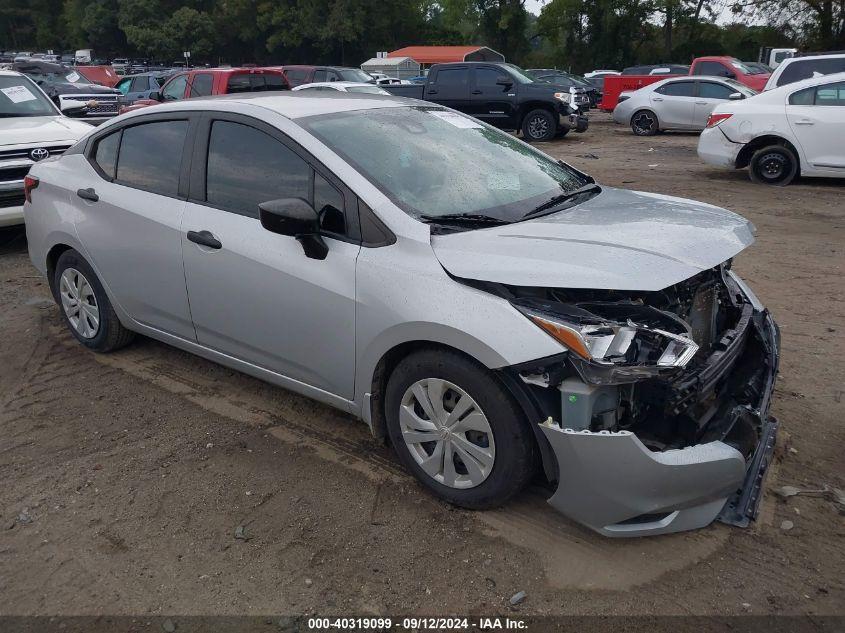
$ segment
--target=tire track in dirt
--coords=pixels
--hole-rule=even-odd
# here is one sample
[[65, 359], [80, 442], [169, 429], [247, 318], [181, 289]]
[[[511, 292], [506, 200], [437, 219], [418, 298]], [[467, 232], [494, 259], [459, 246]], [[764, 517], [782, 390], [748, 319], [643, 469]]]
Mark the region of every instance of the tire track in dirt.
[[[221, 377], [214, 364], [153, 342], [145, 341], [115, 354], [94, 356], [99, 363], [125, 372], [184, 398], [208, 411], [241, 423], [267, 428], [269, 433], [284, 443], [310, 448], [320, 458], [363, 474], [375, 482], [409, 483], [413, 480], [382, 446], [377, 445], [364, 425], [325, 406], [235, 372]], [[650, 582], [666, 573], [692, 565], [717, 551], [727, 539], [729, 531], [723, 526], [715, 526], [699, 532], [642, 539], [632, 548], [630, 540], [620, 541], [601, 537], [567, 520], [546, 504], [542, 490], [531, 489], [504, 508], [471, 515], [480, 523], [484, 533], [538, 554], [550, 585], [561, 589], [580, 588], [622, 590]]]

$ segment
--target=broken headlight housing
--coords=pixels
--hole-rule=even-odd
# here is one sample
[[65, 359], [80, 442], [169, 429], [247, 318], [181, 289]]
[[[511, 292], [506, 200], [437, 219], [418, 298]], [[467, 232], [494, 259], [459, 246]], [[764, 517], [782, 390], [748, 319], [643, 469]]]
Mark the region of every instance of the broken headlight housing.
[[614, 302], [587, 304], [546, 304], [542, 302], [517, 300], [513, 303], [526, 317], [569, 350], [572, 363], [584, 380], [594, 384], [621, 384], [676, 372], [686, 366], [699, 349], [691, 337], [689, 326], [675, 315], [636, 302]]

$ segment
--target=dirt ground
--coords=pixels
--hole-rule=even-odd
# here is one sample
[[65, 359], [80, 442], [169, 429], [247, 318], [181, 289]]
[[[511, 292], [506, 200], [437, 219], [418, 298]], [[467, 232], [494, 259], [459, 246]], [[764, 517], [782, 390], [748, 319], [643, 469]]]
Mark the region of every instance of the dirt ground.
[[[734, 263], [775, 315], [783, 334], [782, 365], [772, 412], [781, 419], [780, 460], [770, 474], [759, 522], [745, 530], [717, 524], [693, 533], [631, 540], [609, 540], [591, 533], [550, 510], [539, 490], [530, 490], [507, 508], [481, 514], [455, 509], [433, 498], [399, 467], [390, 450], [372, 440], [363, 424], [324, 406], [145, 338], [110, 356], [85, 352], [63, 328], [46, 286], [28, 260], [23, 231], [0, 231], [0, 614], [494, 614], [845, 614], [845, 516], [826, 498], [807, 495], [780, 501], [770, 490], [787, 484], [806, 489], [845, 488], [843, 393], [845, 382], [845, 181], [807, 180], [784, 189], [753, 185], [745, 174], [706, 167], [695, 157], [696, 135], [672, 134], [640, 139], [600, 114], [592, 116], [591, 130], [544, 146], [545, 150], [589, 173], [603, 184], [688, 197], [723, 206], [749, 217], [758, 228], [758, 242]], [[507, 599], [523, 590], [528, 598], [516, 608]]]

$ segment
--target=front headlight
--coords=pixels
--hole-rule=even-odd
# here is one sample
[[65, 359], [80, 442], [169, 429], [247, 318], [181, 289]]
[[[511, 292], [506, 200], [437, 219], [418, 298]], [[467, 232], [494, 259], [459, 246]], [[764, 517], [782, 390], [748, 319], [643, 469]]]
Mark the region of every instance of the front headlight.
[[676, 371], [685, 366], [697, 352], [698, 346], [687, 333], [671, 332], [666, 329], [635, 322], [631, 319], [607, 320], [588, 322], [575, 318], [571, 320], [514, 304], [526, 317], [569, 350], [573, 363], [585, 380], [599, 384], [615, 384], [634, 381]]
[[571, 99], [571, 97], [570, 93], [566, 92], [557, 92], [553, 94], [555, 98], [565, 103], [569, 103]]

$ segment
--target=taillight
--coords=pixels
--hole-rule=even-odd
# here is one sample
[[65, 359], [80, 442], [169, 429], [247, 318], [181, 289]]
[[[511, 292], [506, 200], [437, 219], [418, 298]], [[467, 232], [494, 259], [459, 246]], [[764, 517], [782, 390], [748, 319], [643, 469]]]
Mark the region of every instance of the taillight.
[[732, 116], [732, 114], [711, 114], [707, 122], [706, 127], [708, 128], [717, 126]]
[[24, 179], [24, 193], [26, 202], [32, 203], [31, 192], [38, 187], [39, 183], [39, 179], [28, 175]]

